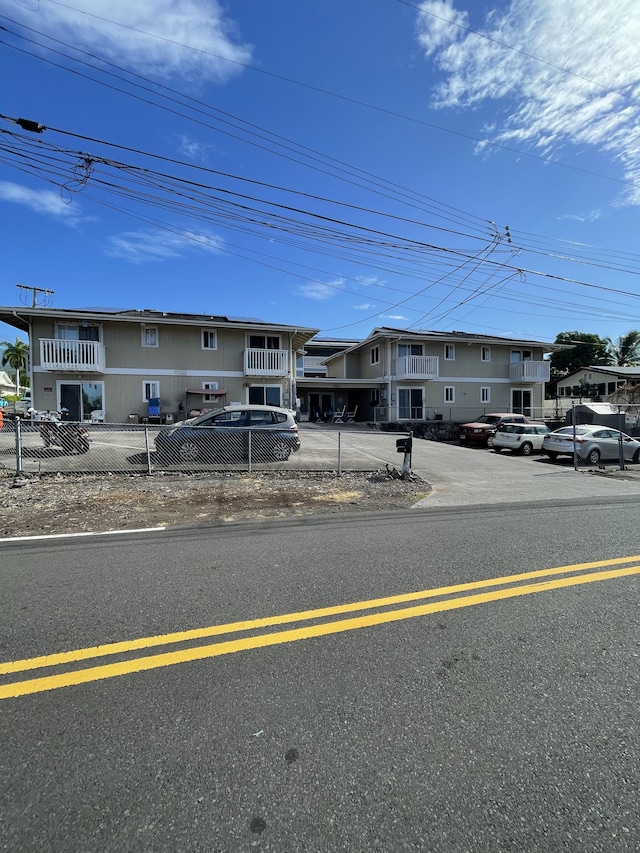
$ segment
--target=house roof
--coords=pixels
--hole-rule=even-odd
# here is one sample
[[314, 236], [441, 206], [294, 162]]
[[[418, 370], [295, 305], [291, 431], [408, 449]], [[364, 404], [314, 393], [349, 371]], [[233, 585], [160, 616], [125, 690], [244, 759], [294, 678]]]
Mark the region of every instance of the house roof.
[[622, 379], [640, 378], [640, 365], [632, 366], [604, 365], [596, 365], [582, 367], [565, 376], [558, 380], [560, 384], [570, 378], [586, 371], [603, 375], [615, 376]]
[[[391, 338], [399, 340], [432, 341], [448, 343], [479, 343], [489, 345], [498, 345], [541, 348], [546, 352], [575, 348], [573, 344], [561, 344], [525, 339], [518, 339], [457, 331], [446, 332], [442, 331], [420, 330], [408, 330], [389, 327], [376, 327], [365, 339], [361, 340], [346, 348], [340, 355], [357, 350], [359, 348], [369, 345], [376, 340]], [[334, 356], [325, 358], [326, 362]]]
[[218, 315], [165, 312], [152, 309], [113, 309], [100, 307], [71, 309], [37, 307], [29, 308], [24, 306], [14, 307], [0, 307], [0, 321], [28, 333], [30, 320], [35, 317], [48, 317], [52, 319], [81, 320], [110, 320], [137, 323], [144, 322], [167, 325], [194, 325], [212, 328], [223, 327], [232, 327], [265, 332], [274, 331], [291, 333], [293, 349], [298, 350], [320, 330], [314, 328], [267, 322], [259, 319], [240, 318]]

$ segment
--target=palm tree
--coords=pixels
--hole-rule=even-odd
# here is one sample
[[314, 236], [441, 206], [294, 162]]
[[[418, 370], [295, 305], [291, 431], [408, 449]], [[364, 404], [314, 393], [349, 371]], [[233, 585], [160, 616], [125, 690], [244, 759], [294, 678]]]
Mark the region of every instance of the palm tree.
[[630, 366], [640, 364], [640, 330], [633, 330], [619, 337], [616, 343], [610, 338], [605, 338], [609, 359], [609, 363], [619, 366]]
[[14, 344], [7, 341], [0, 343], [4, 350], [2, 354], [2, 366], [10, 365], [10, 367], [16, 371], [16, 389], [18, 394], [20, 394], [20, 371], [26, 372], [27, 359], [29, 351], [28, 345], [17, 337]]

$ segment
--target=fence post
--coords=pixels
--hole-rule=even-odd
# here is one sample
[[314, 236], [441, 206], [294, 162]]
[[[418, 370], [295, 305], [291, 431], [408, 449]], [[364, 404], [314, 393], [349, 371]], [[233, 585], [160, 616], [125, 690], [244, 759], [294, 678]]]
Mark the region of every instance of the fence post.
[[21, 420], [17, 415], [14, 417], [15, 431], [16, 464], [16, 476], [21, 476], [23, 472], [22, 459], [23, 461], [22, 450]]
[[248, 431], [248, 474], [252, 473], [252, 431], [250, 428]]
[[152, 469], [150, 451], [149, 437], [149, 433], [148, 426], [145, 425], [144, 429], [145, 435], [145, 443], [146, 449], [148, 470], [148, 474], [151, 475], [152, 473]]
[[340, 477], [342, 472], [341, 469], [341, 431], [338, 431], [338, 457], [337, 472], [337, 476]]

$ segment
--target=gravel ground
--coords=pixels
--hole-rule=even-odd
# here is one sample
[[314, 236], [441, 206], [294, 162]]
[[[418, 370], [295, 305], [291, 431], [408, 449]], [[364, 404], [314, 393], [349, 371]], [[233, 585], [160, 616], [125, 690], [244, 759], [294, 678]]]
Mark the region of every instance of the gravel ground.
[[17, 480], [11, 477], [0, 481], [0, 537], [110, 531], [162, 526], [202, 524], [253, 519], [313, 515], [349, 511], [367, 511], [403, 509], [411, 506], [430, 492], [429, 484], [412, 475], [403, 480], [396, 469], [389, 468], [373, 473], [348, 473], [338, 477], [330, 473], [242, 474], [124, 476], [57, 476]]

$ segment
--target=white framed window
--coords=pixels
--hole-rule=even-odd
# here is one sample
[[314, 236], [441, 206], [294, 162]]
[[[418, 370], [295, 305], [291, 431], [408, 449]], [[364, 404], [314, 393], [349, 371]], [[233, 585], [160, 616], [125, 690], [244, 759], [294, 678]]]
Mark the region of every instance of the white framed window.
[[487, 403], [487, 404], [491, 402], [491, 390], [489, 386], [482, 386], [480, 389], [480, 402], [483, 403]]
[[373, 365], [379, 363], [380, 359], [380, 350], [379, 346], [373, 346], [370, 351], [370, 364]]
[[277, 350], [281, 349], [279, 335], [263, 335], [251, 334], [247, 336], [247, 344], [249, 349], [258, 349]]
[[491, 362], [491, 350], [490, 346], [481, 346], [481, 362]]
[[[207, 391], [214, 390], [218, 390], [218, 382], [216, 381], [209, 382], [203, 381], [202, 384], [202, 389]], [[219, 401], [217, 395], [203, 394], [202, 399], [203, 403], [210, 403]]]
[[455, 360], [455, 344], [445, 344], [444, 349], [444, 360]]
[[148, 403], [151, 398], [160, 398], [160, 386], [158, 381], [144, 381], [142, 387], [143, 402]]
[[143, 325], [141, 328], [141, 343], [142, 347], [158, 347], [159, 343], [158, 326], [153, 326]]
[[204, 350], [213, 350], [217, 349], [217, 331], [208, 329], [203, 329], [201, 335], [201, 348]]
[[455, 386], [444, 386], [444, 403], [455, 403]]

